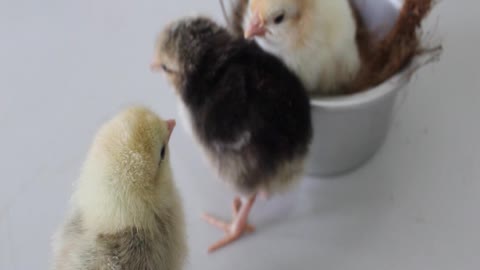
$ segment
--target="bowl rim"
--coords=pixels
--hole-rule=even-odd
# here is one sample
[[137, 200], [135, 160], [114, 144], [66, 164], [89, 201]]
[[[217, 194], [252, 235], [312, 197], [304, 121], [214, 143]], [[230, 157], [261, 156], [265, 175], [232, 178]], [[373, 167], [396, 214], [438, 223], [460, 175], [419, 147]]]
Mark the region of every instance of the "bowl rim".
[[370, 104], [378, 101], [389, 95], [399, 91], [404, 88], [408, 84], [409, 80], [405, 76], [404, 71], [397, 74], [388, 80], [377, 86], [361, 92], [349, 95], [339, 96], [326, 97], [310, 98], [310, 103], [312, 107], [318, 107], [322, 108], [335, 109], [356, 108], [366, 106]]

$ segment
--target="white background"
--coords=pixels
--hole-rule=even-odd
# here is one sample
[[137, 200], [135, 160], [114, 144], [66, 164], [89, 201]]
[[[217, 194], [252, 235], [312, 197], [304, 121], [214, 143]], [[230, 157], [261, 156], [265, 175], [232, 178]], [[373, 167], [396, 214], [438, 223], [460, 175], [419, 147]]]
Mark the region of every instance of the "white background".
[[[356, 172], [336, 179], [306, 179], [300, 187], [286, 196], [259, 202], [253, 210], [251, 222], [259, 228], [256, 233], [211, 256], [206, 255], [207, 246], [221, 237], [222, 233], [202, 222], [198, 216], [205, 210], [230, 218], [230, 204], [233, 193], [215, 179], [182, 128], [176, 129], [172, 141], [172, 160], [177, 182], [185, 202], [190, 251], [187, 269], [340, 269], [398, 270], [450, 269], [480, 269], [480, 64], [479, 4], [472, 0], [442, 1], [430, 18], [428, 25], [442, 35], [445, 50], [440, 64], [424, 68], [414, 81], [406, 101], [396, 116], [391, 133], [385, 145], [372, 161]], [[178, 0], [174, 1], [146, 0], [92, 0], [72, 1], [50, 0], [0, 0], [0, 269], [27, 270], [48, 268], [51, 255], [50, 238], [64, 216], [72, 187], [94, 133], [101, 123], [129, 104], [146, 104], [165, 117], [177, 117], [174, 95], [162, 77], [149, 71], [155, 33], [171, 19], [198, 11], [221, 18], [218, 1]]]

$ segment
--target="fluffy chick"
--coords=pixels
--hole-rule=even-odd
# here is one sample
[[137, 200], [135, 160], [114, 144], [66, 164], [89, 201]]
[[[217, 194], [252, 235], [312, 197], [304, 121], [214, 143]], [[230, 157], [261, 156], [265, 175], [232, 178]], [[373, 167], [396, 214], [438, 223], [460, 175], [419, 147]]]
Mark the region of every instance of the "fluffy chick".
[[221, 179], [233, 187], [242, 196], [234, 199], [234, 218], [231, 224], [220, 221], [208, 215], [204, 218], [211, 224], [221, 228], [226, 232], [226, 237], [210, 247], [209, 251], [213, 251], [241, 237], [244, 232], [254, 230], [246, 222], [257, 193], [271, 194], [284, 190], [293, 184], [302, 174], [312, 134], [309, 99], [299, 79], [277, 58], [260, 49], [257, 44], [241, 38], [235, 38], [226, 30], [207, 18], [195, 17], [180, 20], [172, 23], [161, 33], [157, 43], [156, 55], [153, 67], [163, 70], [174, 86], [180, 101], [185, 110], [193, 134]]
[[87, 158], [71, 202], [71, 210], [68, 218], [57, 234], [54, 245], [54, 269], [60, 270], [117, 269], [139, 269], [158, 270], [163, 269], [176, 270], [181, 269], [186, 253], [183, 213], [180, 199], [173, 181], [169, 159], [168, 141], [175, 125], [175, 120], [164, 121], [147, 109], [140, 107], [133, 107], [121, 113], [102, 127], [96, 136]]
[[355, 17], [349, 0], [237, 0], [233, 7], [231, 28], [237, 34], [242, 34], [247, 38], [254, 38], [262, 48], [282, 59], [291, 70], [300, 77], [306, 88], [310, 93], [323, 94], [337, 94], [342, 92], [355, 77], [361, 67], [361, 61], [356, 41], [357, 27]]

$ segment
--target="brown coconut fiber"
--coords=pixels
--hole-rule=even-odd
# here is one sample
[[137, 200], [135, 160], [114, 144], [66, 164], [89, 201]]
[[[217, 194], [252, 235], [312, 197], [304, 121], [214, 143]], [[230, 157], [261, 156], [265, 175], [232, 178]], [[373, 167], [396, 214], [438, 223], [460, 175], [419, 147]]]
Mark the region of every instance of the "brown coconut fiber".
[[356, 16], [359, 27], [357, 38], [362, 60], [362, 68], [356, 78], [347, 89], [347, 94], [350, 94], [366, 90], [379, 85], [405, 69], [409, 69], [408, 75], [413, 74], [420, 66], [411, 65], [412, 61], [418, 57], [427, 56], [427, 61], [422, 63], [425, 64], [437, 60], [442, 49], [441, 46], [426, 48], [422, 42], [421, 24], [430, 12], [434, 4], [434, 0], [405, 0], [403, 6], [396, 23], [390, 32], [382, 40], [375, 40], [372, 34], [367, 31], [359, 16]]

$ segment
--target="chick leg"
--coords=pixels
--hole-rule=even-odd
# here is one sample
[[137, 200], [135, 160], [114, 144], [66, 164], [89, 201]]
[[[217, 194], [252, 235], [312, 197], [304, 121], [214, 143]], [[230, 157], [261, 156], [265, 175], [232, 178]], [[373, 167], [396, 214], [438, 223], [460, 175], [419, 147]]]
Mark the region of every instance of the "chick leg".
[[[237, 196], [238, 197], [235, 197], [233, 204], [233, 219], [237, 216], [238, 216], [240, 209], [242, 205], [242, 203], [241, 198]], [[255, 227], [247, 223], [247, 227], [246, 230], [248, 233], [252, 233], [255, 231]], [[226, 230], [224, 229], [224, 231], [228, 231]]]
[[254, 228], [248, 224], [248, 216], [253, 205], [255, 201], [256, 195], [252, 195], [244, 204], [239, 198], [235, 198], [233, 206], [233, 210], [234, 216], [232, 223], [228, 224], [213, 217], [207, 214], [204, 214], [203, 218], [210, 224], [221, 229], [225, 231], [226, 235], [225, 237], [216, 243], [211, 246], [208, 251], [213, 252], [237, 240], [246, 232], [253, 232]]

